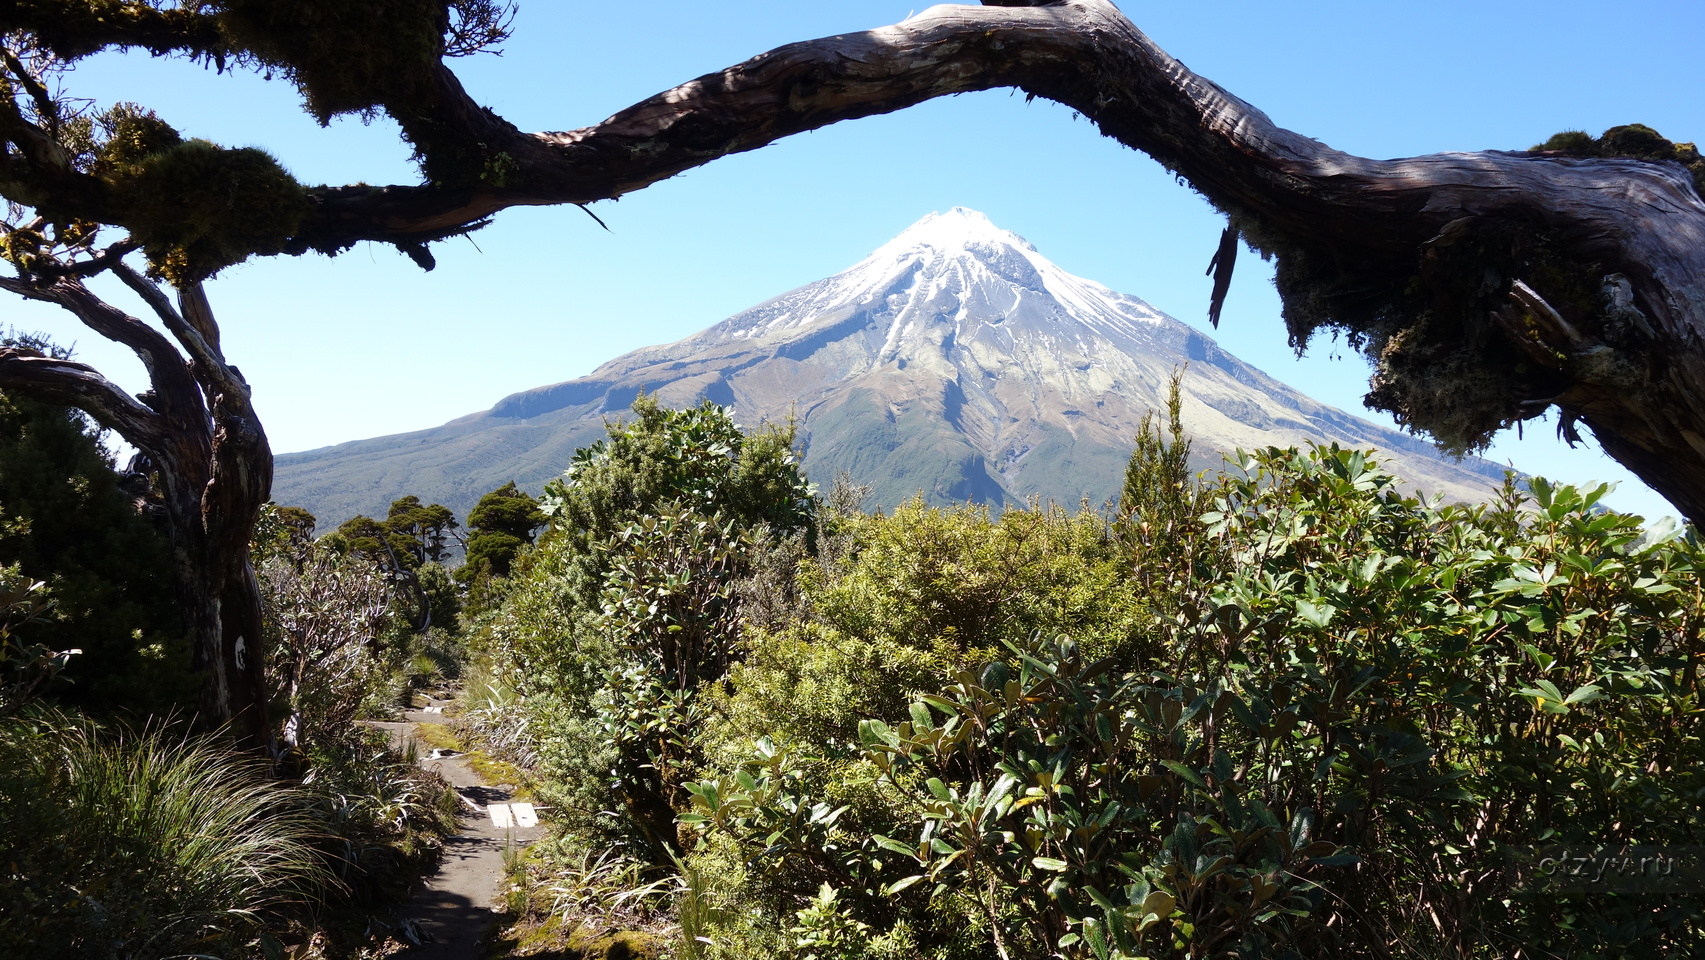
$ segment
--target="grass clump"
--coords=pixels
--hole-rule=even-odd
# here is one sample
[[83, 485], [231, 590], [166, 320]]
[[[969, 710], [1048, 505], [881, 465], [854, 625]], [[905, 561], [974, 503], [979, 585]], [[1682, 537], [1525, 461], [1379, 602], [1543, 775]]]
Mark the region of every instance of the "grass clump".
[[508, 910], [514, 921], [500, 939], [504, 957], [656, 958], [675, 932], [674, 903], [683, 893], [683, 880], [672, 870], [662, 870], [612, 847], [598, 850], [571, 837], [557, 837], [533, 845], [510, 863]]
[[423, 722], [417, 724], [417, 738], [430, 748], [459, 751], [464, 750], [462, 742], [448, 726], [444, 724]]
[[120, 958], [136, 960], [245, 951], [261, 937], [266, 919], [336, 883], [314, 846], [319, 827], [305, 811], [303, 791], [268, 780], [261, 766], [229, 754], [210, 738], [184, 736], [172, 727], [108, 728], [63, 714], [39, 714], [0, 725], [0, 803], [8, 812], [0, 822], [0, 898], [7, 905], [0, 929], [0, 955], [41, 958]]

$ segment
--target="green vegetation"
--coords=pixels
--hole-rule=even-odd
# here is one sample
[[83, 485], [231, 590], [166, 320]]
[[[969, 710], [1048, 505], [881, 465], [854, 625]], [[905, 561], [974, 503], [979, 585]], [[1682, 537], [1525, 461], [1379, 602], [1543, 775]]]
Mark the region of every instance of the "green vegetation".
[[[1174, 402], [1170, 443], [1145, 424], [1117, 512], [903, 508], [871, 518], [813, 500], [784, 428], [746, 436], [714, 405], [673, 412], [645, 399], [547, 493], [548, 534], [529, 551], [536, 515], [511, 485], [477, 512], [468, 599], [444, 568], [449, 512], [408, 497], [329, 544], [310, 542], [311, 517], [261, 508], [272, 462], [241, 376], [226, 360], [201, 281], [254, 255], [338, 251], [377, 238], [430, 267], [427, 245], [479, 228], [494, 208], [569, 198], [574, 165], [605, 150], [549, 151], [464, 97], [442, 58], [489, 49], [507, 35], [511, 7], [492, 0], [27, 3], [5, 12], [5, 288], [64, 308], [144, 360], [151, 388], [133, 396], [33, 342], [0, 342], [8, 387], [37, 395], [0, 403], [0, 843], [1, 949], [45, 957], [283, 956], [321, 953], [322, 907], [365, 905], [430, 860], [455, 799], [358, 723], [461, 668], [462, 601], [471, 600], [480, 692], [470, 732], [537, 764], [566, 834], [530, 857], [519, 875], [553, 891], [543, 921], [580, 954], [839, 957], [1573, 956], [1686, 955], [1702, 946], [1697, 882], [1560, 883], [1528, 867], [1552, 851], [1694, 850], [1705, 766], [1699, 726], [1700, 543], [1597, 509], [1602, 491], [1534, 486], [1478, 508], [1416, 502], [1360, 452], [1263, 450], [1201, 488], [1187, 482]], [[1604, 235], [1651, 233], [1645, 209], [1593, 203], [1567, 217], [1544, 191], [1437, 224], [1410, 216], [1389, 222], [1427, 249], [1364, 243], [1353, 178], [1341, 178], [1335, 227], [1294, 231], [1296, 203], [1244, 191], [1228, 232], [1275, 256], [1293, 338], [1337, 327], [1382, 364], [1373, 400], [1463, 450], [1584, 385], [1562, 426], [1632, 396], [1633, 423], [1688, 407], [1633, 388], [1664, 342], [1631, 343], [1629, 329], [1688, 328], [1686, 311], [1647, 325], [1636, 308], [1687, 300], [1662, 284], [1662, 249], [1607, 256]], [[390, 115], [414, 150], [425, 181], [418, 189], [304, 187], [268, 152], [189, 138], [140, 106], [100, 110], [58, 91], [69, 63], [112, 46], [276, 73], [296, 85], [313, 117]], [[1541, 145], [1557, 154], [1683, 164], [1705, 179], [1698, 151], [1631, 124]], [[628, 190], [750, 139], [688, 136], [711, 147], [642, 144], [603, 178]], [[1186, 108], [1148, 139], [1198, 175], [1250, 151], [1175, 147], [1204, 129]], [[68, 398], [139, 445], [138, 476], [119, 477]], [[893, 442], [968, 497], [989, 492], [976, 462]], [[230, 738], [194, 734], [166, 717], [186, 705], [185, 660], [202, 667], [204, 724], [232, 723]], [[109, 307], [82, 280], [111, 272], [148, 306], [147, 322]], [[1584, 327], [1591, 350], [1525, 336], [1538, 305], [1573, 342]], [[1532, 295], [1504, 332], [1482, 322], [1523, 289]], [[1094, 116], [1119, 129], [1118, 98], [1099, 97]], [[831, 120], [912, 102], [889, 103], [816, 111]], [[1059, 85], [1023, 69], [1000, 82]], [[1632, 456], [1648, 476], [1688, 476]]]
[[[0, 392], [0, 509], [16, 520], [11, 532], [0, 531], [0, 565], [16, 565], [19, 575], [44, 583], [56, 602], [52, 613], [19, 630], [18, 640], [55, 650], [78, 648], [82, 654], [67, 661], [56, 690], [60, 700], [107, 714], [164, 712], [193, 698], [188, 642], [173, 597], [166, 537], [136, 505], [136, 498], [101, 443], [101, 433], [77, 410]], [[27, 338], [11, 342], [43, 344]]]
[[[554, 489], [556, 522], [519, 571], [482, 647], [513, 697], [482, 709], [522, 715], [564, 833], [519, 867], [516, 942], [592, 928], [655, 931], [664, 910], [682, 957], [1634, 956], [1687, 954], [1705, 943], [1698, 884], [1647, 877], [1573, 885], [1533, 868], [1546, 855], [1602, 856], [1638, 847], [1694, 857], [1705, 756], [1697, 694], [1703, 553], [1696, 539], [1600, 509], [1602, 490], [1511, 485], [1490, 505], [1441, 505], [1406, 496], [1366, 454], [1334, 448], [1243, 454], [1222, 477], [1193, 482], [1176, 414], [1145, 425], [1116, 511], [934, 509], [913, 501], [886, 517], [856, 514], [856, 490], [817, 505], [810, 537], [703, 517], [697, 504], [747, 502], [689, 479], [633, 515], [585, 507], [641, 476], [737, 478], [737, 450], [687, 443], [688, 428], [719, 433], [702, 407], [623, 425]], [[657, 470], [663, 450], [706, 461]]]
[[444, 566], [459, 525], [450, 509], [440, 504], [423, 505], [418, 496], [408, 495], [393, 501], [383, 522], [360, 514], [342, 524], [326, 541], [326, 546], [336, 553], [352, 555], [376, 565], [389, 577], [406, 607], [402, 614], [416, 634], [423, 634], [436, 625], [439, 631], [457, 632], [462, 600]]
[[[86, 678], [117, 674], [148, 642], [144, 634], [104, 641], [101, 624], [134, 613], [120, 604], [87, 618], [62, 614], [59, 596], [121, 597], [131, 567], [151, 554], [115, 555], [85, 570], [60, 564], [44, 583], [18, 564], [0, 567], [0, 803], [9, 811], [0, 829], [0, 902], [7, 903], [0, 948], [7, 956], [147, 958], [280, 956], [286, 943], [319, 945], [306, 957], [352, 956], [367, 940], [368, 915], [407, 890], [412, 879], [434, 863], [460, 803], [443, 782], [390, 750], [384, 736], [355, 722], [395, 703], [425, 645], [397, 612], [400, 600], [384, 567], [312, 542], [313, 519], [301, 510], [270, 508], [264, 511], [254, 552], [260, 562], [275, 746], [270, 757], [232, 753], [224, 736], [194, 735], [187, 726], [190, 691], [154, 690], [157, 700], [112, 703], [155, 716], [141, 725], [72, 713]], [[47, 541], [40, 534], [116, 516], [115, 531], [143, 520], [129, 500], [118, 500], [128, 515], [89, 493], [113, 489], [116, 479], [100, 457], [87, 461], [69, 484], [50, 478], [56, 461], [42, 456], [43, 438], [71, 438], [70, 450], [98, 449], [78, 421], [52, 410], [20, 439], [18, 463], [49, 479], [20, 486], [36, 515], [0, 519], [0, 536], [33, 547]], [[67, 487], [92, 517], [59, 517], [38, 509]]]
[[0, 724], [0, 802], [8, 812], [0, 823], [0, 900], [7, 904], [6, 922], [0, 925], [0, 948], [7, 956], [51, 958], [158, 958], [219, 954], [254, 946], [283, 907], [315, 895], [335, 882], [315, 847], [321, 829], [305, 808], [306, 792], [276, 783], [255, 763], [235, 761], [217, 743], [160, 727], [137, 730], [108, 730], [57, 713]]
[[455, 580], [466, 587], [469, 612], [475, 614], [493, 605], [493, 582], [508, 577], [517, 555], [531, 543], [546, 519], [536, 500], [510, 482], [482, 496], [468, 516], [469, 534], [464, 562], [454, 573]]
[[[403, 497], [365, 545], [353, 527], [316, 542], [310, 515], [269, 506], [256, 529], [278, 753], [263, 764], [157, 722], [140, 730], [53, 711], [70, 647], [22, 639], [52, 613], [56, 590], [15, 565], [0, 569], [0, 802], [16, 813], [0, 826], [0, 893], [23, 905], [20, 944], [57, 936], [67, 955], [251, 957], [310, 941], [317, 957], [356, 956], [365, 940], [354, 924], [433, 860], [460, 801], [360, 725], [449, 676], [466, 681], [462, 711], [420, 732], [427, 743], [470, 753], [488, 779], [515, 783], [547, 808], [557, 832], [511, 862], [511, 955], [852, 958], [1585, 957], [1685, 955], [1705, 945], [1697, 812], [1705, 795], [1705, 746], [1698, 695], [1705, 551], [1691, 532], [1650, 528], [1599, 506], [1604, 490], [1507, 483], [1498, 500], [1474, 507], [1416, 500], [1364, 453], [1323, 447], [1242, 454], [1219, 477], [1193, 478], [1177, 404], [1141, 427], [1119, 502], [1104, 509], [931, 507], [916, 498], [886, 515], [858, 512], [867, 493], [843, 478], [821, 500], [800, 473], [789, 428], [743, 433], [720, 406], [670, 410], [645, 397], [536, 502], [509, 486], [486, 497], [475, 535], [548, 523], [535, 544], [504, 542], [505, 578], [488, 552], [478, 578], [444, 576], [429, 587], [452, 600], [481, 589], [489, 606], [416, 629], [413, 597], [454, 519]], [[1538, 867], [1559, 857], [1616, 858], [1629, 850], [1670, 870], [1575, 880]], [[77, 872], [42, 869], [69, 850]], [[218, 811], [214, 837], [187, 828]]]
[[641, 397], [633, 423], [612, 425], [609, 439], [579, 451], [564, 478], [547, 486], [543, 510], [553, 520], [483, 640], [488, 654], [503, 667], [502, 685], [520, 692], [535, 723], [548, 796], [562, 817], [600, 835], [624, 838], [653, 863], [664, 864], [679, 847], [673, 815], [701, 762], [698, 746], [678, 735], [699, 715], [698, 691], [722, 676], [734, 658], [735, 582], [748, 574], [755, 540], [803, 536], [810, 519], [811, 495], [792, 450], [792, 430], [769, 429], [748, 437], [737, 429], [726, 410], [707, 403], [689, 410], [670, 410]]

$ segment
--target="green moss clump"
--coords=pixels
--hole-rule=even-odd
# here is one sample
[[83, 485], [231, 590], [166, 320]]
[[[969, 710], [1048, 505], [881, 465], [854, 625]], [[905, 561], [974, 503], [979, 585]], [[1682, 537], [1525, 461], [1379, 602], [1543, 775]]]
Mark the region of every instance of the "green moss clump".
[[254, 254], [280, 254], [311, 208], [307, 192], [270, 154], [255, 148], [228, 149], [200, 139], [184, 141], [129, 164], [111, 179], [122, 204], [124, 222], [142, 246], [155, 272], [177, 284], [203, 279]]
[[1555, 134], [1543, 143], [1531, 148], [1536, 151], [1574, 153], [1590, 155], [1596, 155], [1598, 140], [1584, 131], [1578, 130], [1568, 130]]
[[110, 184], [121, 222], [141, 244], [154, 272], [177, 284], [205, 278], [254, 254], [277, 255], [296, 232], [311, 208], [307, 191], [270, 154], [255, 148], [224, 148], [203, 139], [185, 140], [178, 131], [151, 111], [127, 102], [100, 114], [75, 144], [82, 169]]
[[223, 0], [219, 24], [233, 44], [267, 65], [283, 70], [300, 88], [307, 110], [323, 124], [339, 114], [366, 112], [387, 104], [409, 99], [411, 90], [431, 81], [432, 72], [445, 52], [444, 36], [450, 25], [448, 6], [441, 0], [365, 0], [360, 4], [337, 0], [295, 0], [286, 4], [270, 0]]
[[180, 145], [184, 140], [177, 130], [161, 119], [153, 112], [133, 103], [119, 103], [98, 117], [98, 125], [103, 136], [101, 142], [93, 147], [93, 161], [88, 172], [100, 176], [107, 176], [131, 169], [153, 155]]
[[570, 937], [569, 947], [585, 960], [658, 960], [662, 955], [664, 941], [653, 935], [639, 931], [618, 931], [601, 934], [594, 929], [583, 927]]
[[158, 55], [187, 52], [198, 57], [218, 58], [224, 52], [215, 18], [199, 3], [167, 5], [136, 0], [81, 0], [72, 4], [58, 0], [10, 0], [7, 28], [25, 25], [57, 56], [66, 60], [76, 60], [105, 48], [109, 37], [117, 35], [133, 38], [134, 45]]
[[461, 751], [465, 749], [460, 741], [447, 725], [435, 723], [423, 723], [416, 725], [416, 734], [418, 739], [425, 743], [428, 747], [433, 748]]
[[49, 245], [49, 239], [40, 231], [22, 228], [0, 233], [0, 259], [15, 266], [25, 272], [37, 270], [41, 262], [42, 247]]
[[1656, 161], [1675, 160], [1675, 143], [1661, 136], [1653, 129], [1642, 124], [1628, 124], [1610, 128], [1600, 138], [1600, 148], [1603, 156], [1623, 156]]
[[1665, 138], [1654, 129], [1643, 124], [1626, 124], [1612, 127], [1596, 138], [1580, 130], [1564, 131], [1533, 147], [1532, 151], [1563, 153], [1589, 157], [1625, 157], [1655, 162], [1676, 162], [1688, 168], [1698, 193], [1705, 198], [1705, 163], [1694, 143], [1676, 143]]

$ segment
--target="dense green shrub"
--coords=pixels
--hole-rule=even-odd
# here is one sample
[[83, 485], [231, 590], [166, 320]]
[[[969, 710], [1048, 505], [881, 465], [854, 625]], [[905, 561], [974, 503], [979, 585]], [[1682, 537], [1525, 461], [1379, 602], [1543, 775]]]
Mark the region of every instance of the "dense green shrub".
[[503, 586], [517, 557], [532, 544], [538, 531], [547, 521], [536, 500], [511, 482], [483, 495], [468, 516], [468, 532], [464, 562], [452, 575], [467, 591], [465, 610], [468, 615], [477, 615], [500, 605], [504, 595]]
[[827, 562], [807, 558], [798, 577], [807, 615], [779, 629], [748, 631], [726, 692], [718, 692], [718, 721], [701, 734], [723, 754], [747, 749], [755, 736], [765, 733], [781, 744], [816, 747], [856, 741], [860, 720], [902, 715], [917, 696], [938, 691], [958, 671], [987, 661], [1004, 649], [1005, 642], [1069, 632], [1095, 654], [1130, 664], [1145, 660], [1147, 616], [1128, 576], [1125, 558], [1105, 519], [1093, 510], [1069, 512], [1057, 508], [1012, 510], [995, 519], [983, 507], [932, 508], [915, 499], [888, 516], [848, 517], [838, 527], [851, 540], [842, 556]]
[[[1705, 762], [1696, 689], [1700, 638], [1700, 544], [1596, 508], [1601, 493], [1533, 483], [1531, 500], [1510, 486], [1493, 505], [1443, 506], [1407, 497], [1365, 454], [1327, 448], [1252, 454], [1204, 492], [1186, 567], [1068, 628], [1100, 643], [1045, 639], [1044, 623], [952, 601], [1015, 566], [997, 549], [957, 569], [931, 555], [970, 557], [993, 536], [956, 538], [940, 512], [927, 545], [854, 555], [892, 580], [853, 575], [806, 589], [807, 622], [754, 642], [706, 732], [724, 765], [691, 787], [705, 883], [735, 918], [716, 942], [765, 939], [803, 956], [1383, 956], [1395, 951], [1486, 957], [1681, 955], [1702, 946], [1698, 885], [1566, 886], [1522, 868], [1548, 851], [1613, 852], [1637, 845], [1694, 855]], [[884, 698], [869, 695], [887, 664], [868, 661], [975, 623], [1032, 625], [1030, 637], [971, 631], [988, 643], [941, 647]], [[734, 745], [755, 736], [758, 746], [736, 761]], [[893, 693], [911, 689], [913, 705], [895, 707]], [[1035, 585], [1058, 598], [1060, 582]]]
[[792, 447], [792, 428], [743, 433], [726, 410], [711, 403], [673, 411], [644, 396], [634, 404], [635, 422], [609, 425], [609, 437], [577, 453], [564, 477], [548, 485], [541, 509], [551, 520], [534, 551], [523, 556], [502, 608], [489, 622], [483, 641], [503, 673], [498, 682], [521, 693], [538, 730], [538, 754], [554, 785], [546, 794], [566, 821], [585, 830], [623, 839], [655, 863], [666, 864], [678, 841], [673, 815], [685, 802], [684, 785], [703, 763], [696, 739], [683, 733], [697, 725], [699, 688], [721, 677], [736, 656], [738, 585], [750, 572], [752, 538], [788, 537], [809, 527], [814, 500]]
[[[11, 716], [35, 698], [53, 679], [71, 657], [81, 652], [75, 649], [55, 651], [39, 643], [25, 643], [15, 636], [19, 627], [41, 620], [54, 606], [45, 583], [23, 576], [16, 565], [0, 567], [0, 719]], [[4, 526], [4, 518], [0, 516], [0, 527]]]
[[1493, 955], [1576, 956], [1696, 951], [1701, 938], [1699, 890], [1566, 890], [1522, 877], [1510, 867], [1544, 847], [1613, 852], [1634, 845], [1682, 847], [1698, 844], [1697, 811], [1705, 794], [1705, 750], [1697, 695], [1703, 553], [1695, 535], [1643, 529], [1638, 519], [1598, 509], [1604, 487], [1583, 491], [1534, 480], [1530, 499], [1508, 485], [1500, 501], [1478, 507], [1428, 505], [1400, 495], [1391, 477], [1361, 454], [1333, 449], [1306, 453], [1270, 451], [1239, 463], [1248, 475], [1224, 481], [1206, 521], [1220, 556], [1180, 642], [1180, 663], [1253, 692], [1319, 690], [1315, 717], [1300, 711], [1296, 737], [1310, 749], [1294, 761], [1311, 779], [1327, 832], [1361, 851], [1364, 863], [1338, 888], [1346, 928], [1365, 941], [1423, 940], [1445, 951], [1482, 948]]
[[[18, 630], [18, 641], [57, 650], [79, 648], [49, 693], [61, 702], [109, 715], [120, 712], [163, 713], [194, 703], [196, 687], [191, 671], [188, 641], [178, 616], [170, 578], [170, 555], [166, 537], [141, 510], [101, 442], [101, 433], [79, 411], [0, 392], [0, 504], [22, 524], [0, 535], [0, 565], [17, 565], [22, 575], [47, 584], [57, 602], [53, 615]], [[0, 347], [14, 342], [0, 336]], [[24, 344], [46, 346], [30, 339]]]

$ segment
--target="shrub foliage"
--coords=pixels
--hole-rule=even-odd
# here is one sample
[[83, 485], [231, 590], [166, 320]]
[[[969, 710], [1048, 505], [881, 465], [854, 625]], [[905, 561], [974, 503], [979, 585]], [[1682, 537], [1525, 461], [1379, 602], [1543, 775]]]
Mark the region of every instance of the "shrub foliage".
[[[558, 787], [592, 813], [571, 825], [585, 844], [616, 836], [662, 865], [670, 852], [683, 955], [731, 957], [1585, 957], [1683, 955], [1702, 947], [1697, 811], [1705, 797], [1705, 751], [1698, 698], [1703, 553], [1696, 536], [1603, 509], [1605, 491], [1510, 481], [1489, 504], [1446, 504], [1409, 494], [1366, 453], [1330, 447], [1241, 453], [1212, 480], [1191, 479], [1177, 415], [1145, 425], [1120, 503], [1104, 511], [935, 509], [913, 501], [885, 517], [820, 507], [811, 537], [775, 538], [775, 513], [733, 511], [734, 447], [687, 439], [719, 433], [711, 412], [655, 409], [580, 461], [554, 493], [556, 522], [501, 613], [495, 656], [514, 670]], [[1571, 861], [1599, 865], [1581, 880], [1555, 867]], [[651, 452], [616, 471], [621, 446]]]

